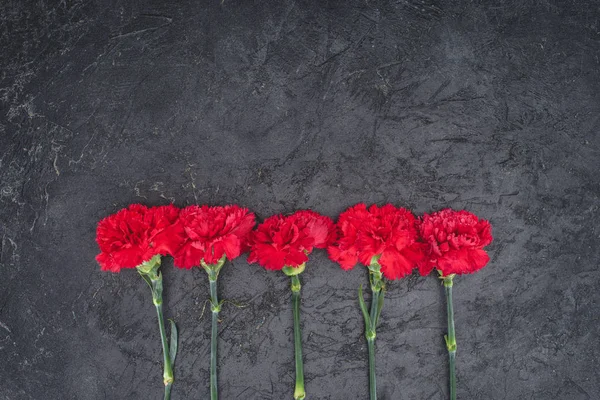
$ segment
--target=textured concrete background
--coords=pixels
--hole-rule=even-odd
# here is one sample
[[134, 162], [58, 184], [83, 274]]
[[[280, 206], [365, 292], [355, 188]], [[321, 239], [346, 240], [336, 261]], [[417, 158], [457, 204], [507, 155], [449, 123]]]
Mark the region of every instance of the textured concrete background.
[[[458, 394], [461, 399], [600, 399], [599, 247], [600, 135], [600, 4], [589, 0], [416, 1], [187, 1], [55, 1], [21, 2], [11, 0], [0, 2], [0, 399], [161, 399], [161, 349], [149, 290], [134, 270], [115, 275], [100, 272], [94, 258], [96, 221], [130, 204], [242, 204], [262, 218], [307, 207], [333, 217], [355, 202], [392, 203], [422, 213], [446, 207], [465, 208], [493, 222], [495, 240], [489, 266], [477, 274], [456, 279], [455, 298], [458, 345]], [[220, 390], [222, 399], [290, 399], [293, 386], [292, 315], [287, 277], [246, 263], [243, 258], [223, 268], [219, 294], [226, 299], [220, 326]], [[345, 273], [319, 252], [315, 252], [303, 278], [302, 317], [307, 391], [310, 399], [364, 399], [368, 396], [366, 348], [356, 290], [368, 277], [364, 267]], [[380, 399], [447, 399], [444, 292], [435, 277], [414, 277], [391, 283], [378, 332], [378, 380]], [[164, 263], [166, 315], [177, 320], [181, 337], [173, 399], [208, 399], [209, 337], [208, 282], [203, 270], [177, 271], [170, 260]]]

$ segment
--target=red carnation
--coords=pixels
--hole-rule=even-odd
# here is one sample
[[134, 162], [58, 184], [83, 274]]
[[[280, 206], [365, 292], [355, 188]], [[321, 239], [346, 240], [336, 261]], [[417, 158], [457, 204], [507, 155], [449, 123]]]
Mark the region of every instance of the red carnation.
[[139, 204], [134, 204], [126, 208], [100, 221], [97, 228], [96, 240], [100, 248], [101, 252], [96, 258], [103, 271], [119, 272], [123, 268], [134, 268], [149, 260], [157, 254], [165, 255], [174, 253], [179, 245], [178, 238], [167, 233], [177, 219], [180, 210], [172, 205], [149, 208]]
[[300, 296], [301, 284], [299, 275], [304, 271], [308, 256], [314, 248], [325, 248], [333, 243], [336, 239], [335, 225], [330, 218], [309, 210], [302, 210], [288, 216], [276, 215], [266, 219], [252, 234], [250, 238], [250, 254], [247, 261], [251, 263], [257, 262], [268, 270], [281, 270], [291, 278], [291, 286], [294, 321], [294, 347], [296, 370], [296, 382], [293, 399], [305, 399], [306, 395], [304, 383], [300, 321]]
[[438, 268], [444, 277], [453, 274], [462, 274], [474, 272], [484, 267], [489, 262], [489, 257], [483, 248], [492, 242], [491, 227], [490, 223], [466, 211], [455, 211], [448, 208], [434, 213], [424, 215], [419, 225], [420, 236], [425, 243], [426, 258], [419, 264], [419, 273], [424, 276], [431, 272], [433, 268]]
[[330, 218], [309, 210], [303, 210], [288, 216], [277, 215], [270, 217], [263, 222], [251, 236], [250, 242], [251, 250], [247, 261], [251, 263], [257, 262], [268, 270], [281, 270], [284, 266], [297, 267], [308, 261], [308, 256], [314, 248], [325, 248], [334, 242], [336, 237], [335, 226]]
[[376, 399], [375, 345], [376, 331], [382, 310], [385, 293], [385, 283], [383, 277], [392, 280], [401, 278], [411, 273], [413, 269], [422, 258], [422, 246], [418, 241], [416, 224], [417, 220], [411, 212], [404, 208], [398, 208], [390, 204], [380, 207], [373, 205], [367, 209], [366, 205], [361, 203], [348, 209], [340, 215], [337, 225], [339, 237], [336, 243], [328, 248], [329, 255], [332, 260], [338, 262], [343, 269], [347, 270], [352, 268], [359, 261], [368, 267], [370, 285], [372, 292], [370, 313], [362, 295], [362, 285], [358, 292], [360, 306], [365, 322], [365, 336], [367, 340], [369, 356], [369, 367], [370, 399]]
[[181, 247], [174, 256], [174, 264], [179, 267], [188, 269], [194, 266], [199, 266], [202, 259], [207, 264], [216, 264], [225, 255], [231, 261], [247, 249], [247, 242], [248, 236], [255, 224], [255, 216], [247, 209], [236, 205], [209, 207], [193, 205], [185, 208], [180, 213], [177, 229], [182, 241]]
[[212, 207], [192, 205], [187, 207], [181, 211], [176, 227], [177, 232], [182, 241], [182, 245], [174, 256], [174, 266], [190, 269], [194, 266], [202, 267], [206, 272], [209, 279], [211, 310], [212, 311], [210, 381], [211, 398], [218, 398], [217, 375], [218, 316], [221, 310], [221, 303], [218, 298], [217, 287], [218, 276], [227, 259], [232, 261], [248, 248], [248, 237], [255, 224], [255, 216], [248, 209], [233, 205]]
[[404, 208], [398, 208], [390, 204], [380, 207], [373, 205], [367, 210], [365, 204], [358, 204], [341, 214], [337, 225], [340, 235], [336, 244], [328, 248], [331, 259], [339, 263], [343, 269], [351, 269], [358, 261], [369, 267], [374, 256], [379, 256], [378, 262], [381, 266], [381, 271], [387, 279], [398, 279], [410, 274], [412, 270], [423, 257], [420, 245], [417, 241], [416, 219], [412, 213]]
[[484, 267], [489, 262], [489, 256], [482, 248], [492, 243], [491, 226], [488, 221], [480, 219], [472, 213], [465, 211], [455, 211], [448, 208], [431, 214], [425, 214], [418, 225], [421, 238], [424, 247], [425, 257], [419, 264], [419, 273], [424, 276], [430, 273], [433, 268], [437, 268], [443, 280], [447, 303], [448, 333], [445, 337], [446, 345], [449, 356], [449, 375], [450, 399], [456, 399], [456, 384], [455, 361], [457, 347], [454, 320], [454, 311], [452, 298], [453, 280], [456, 275], [474, 272]]

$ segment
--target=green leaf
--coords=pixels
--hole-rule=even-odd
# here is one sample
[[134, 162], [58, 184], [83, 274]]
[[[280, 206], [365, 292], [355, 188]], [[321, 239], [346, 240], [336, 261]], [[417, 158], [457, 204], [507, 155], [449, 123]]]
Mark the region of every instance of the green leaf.
[[170, 319], [169, 319], [171, 331], [170, 342], [170, 347], [169, 351], [171, 364], [173, 367], [177, 353], [178, 347], [178, 333], [176, 325], [174, 321]]
[[359, 302], [361, 310], [362, 311], [365, 322], [366, 329], [369, 330], [369, 329], [371, 325], [370, 317], [364, 299], [362, 291], [362, 286], [361, 284], [358, 291], [359, 297]]
[[380, 293], [378, 300], [377, 308], [374, 325], [374, 328], [376, 328], [378, 324], [381, 312], [383, 307], [384, 301], [385, 290], [381, 290]]

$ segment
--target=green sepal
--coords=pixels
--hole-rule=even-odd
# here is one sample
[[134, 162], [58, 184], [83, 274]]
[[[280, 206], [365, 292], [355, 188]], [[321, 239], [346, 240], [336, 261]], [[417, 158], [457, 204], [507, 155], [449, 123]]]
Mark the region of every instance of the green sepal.
[[288, 276], [293, 276], [301, 274], [305, 269], [306, 263], [304, 263], [296, 267], [288, 266], [283, 266], [282, 271]]
[[136, 268], [140, 273], [141, 274], [156, 275], [157, 270], [161, 263], [161, 256], [162, 255], [158, 254], [154, 256], [149, 260], [137, 266]]
[[381, 266], [378, 261], [380, 259], [381, 255], [376, 255], [372, 257], [369, 265], [368, 268], [371, 272], [376, 273], [380, 273]]
[[298, 275], [291, 275], [291, 283], [290, 288], [293, 294], [294, 293], [300, 292], [302, 286]]
[[376, 255], [372, 257], [372, 258], [370, 263], [368, 267], [369, 273], [369, 277], [371, 288], [373, 292], [378, 292], [382, 290], [385, 286], [381, 270], [381, 266], [378, 261], [382, 255]]
[[171, 331], [170, 340], [169, 352], [171, 364], [173, 366], [176, 358], [178, 347], [178, 333], [177, 328], [175, 322], [171, 319], [169, 319]]
[[222, 254], [224, 255], [218, 260], [216, 264], [207, 264], [204, 260], [204, 259], [201, 260], [201, 264], [202, 268], [206, 271], [209, 277], [209, 280], [214, 281], [216, 281], [221, 268], [222, 268], [225, 263], [227, 259], [226, 254]]
[[137, 271], [141, 274], [140, 275], [148, 285], [152, 291], [152, 282], [149, 276], [147, 274]]
[[152, 285], [152, 290], [153, 300], [154, 304], [159, 305], [157, 304], [162, 304], [163, 284], [162, 274], [159, 272], [157, 275], [156, 279], [151, 279]]
[[453, 280], [456, 274], [450, 274], [446, 276], [441, 275], [442, 274], [440, 270], [440, 278], [441, 280], [442, 278], [444, 287], [452, 287], [453, 285]]
[[156, 279], [151, 279], [151, 280], [154, 284], [154, 289], [157, 293], [161, 293], [162, 295], [163, 289], [163, 284], [162, 273], [160, 272], [158, 272], [157, 277]]

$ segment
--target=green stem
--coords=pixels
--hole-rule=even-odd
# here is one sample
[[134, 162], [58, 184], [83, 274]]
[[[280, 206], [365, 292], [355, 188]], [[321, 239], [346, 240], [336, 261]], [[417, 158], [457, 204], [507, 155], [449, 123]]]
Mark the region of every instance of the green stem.
[[455, 364], [456, 350], [457, 348], [455, 332], [452, 293], [453, 281], [454, 275], [450, 275], [443, 278], [445, 290], [447, 306], [448, 329], [448, 333], [445, 339], [449, 356], [449, 370], [450, 392], [450, 400], [456, 400], [456, 383]]
[[370, 392], [369, 390], [371, 400], [377, 400], [376, 381], [375, 358], [375, 339], [369, 339], [368, 337], [367, 341], [368, 345], [369, 361], [369, 372]]
[[365, 333], [368, 345], [369, 361], [369, 386], [370, 400], [377, 400], [376, 379], [375, 346], [376, 330], [383, 305], [384, 293], [384, 284], [380, 266], [377, 255], [371, 261], [369, 268], [369, 276], [372, 294], [370, 314], [368, 317], [367, 329]]
[[370, 322], [370, 326], [366, 333], [366, 337], [368, 345], [369, 361], [369, 377], [370, 399], [375, 400], [377, 399], [376, 380], [375, 348], [376, 328], [379, 310], [378, 309], [379, 299], [381, 292], [376, 286], [372, 286], [373, 292], [371, 301]]
[[298, 275], [293, 275], [291, 278], [292, 302], [293, 306], [294, 330], [294, 343], [295, 357], [296, 379], [294, 395], [294, 399], [298, 400], [305, 399], [306, 395], [304, 385], [303, 363], [302, 356], [302, 344], [300, 322], [300, 294], [301, 284]]
[[162, 304], [154, 304], [157, 312], [162, 345], [163, 351], [163, 355], [164, 371], [163, 375], [165, 387], [165, 400], [168, 400], [170, 397], [167, 392], [167, 386], [169, 386], [169, 393], [170, 391], [170, 387], [173, 382], [173, 374], [171, 362], [169, 352], [167, 337], [165, 328], [162, 308]]
[[217, 278], [209, 275], [211, 300], [212, 320], [211, 343], [210, 379], [210, 384], [211, 400], [217, 400], [218, 398], [217, 366], [217, 353], [218, 331], [218, 315], [220, 310], [220, 306], [217, 295]]
[[456, 384], [455, 363], [456, 353], [454, 350], [453, 352], [449, 352], [449, 367], [450, 389], [450, 396], [451, 400], [456, 400]]
[[173, 365], [177, 350], [177, 333], [175, 325], [171, 320], [171, 334], [172, 346], [170, 350], [164, 322], [162, 303], [163, 305], [163, 284], [162, 275], [158, 270], [161, 263], [161, 255], [156, 255], [151, 259], [136, 267], [140, 275], [149, 286], [151, 290], [153, 301], [157, 314], [163, 352], [163, 364], [164, 366], [163, 379], [165, 387], [164, 400], [170, 400], [170, 396], [172, 385], [174, 380], [173, 371]]
[[170, 400], [172, 384], [172, 382], [170, 383], [165, 385], [165, 389], [164, 400]]

